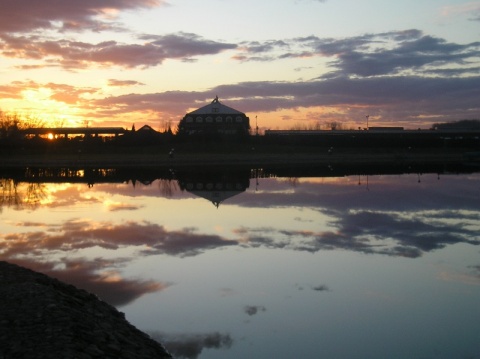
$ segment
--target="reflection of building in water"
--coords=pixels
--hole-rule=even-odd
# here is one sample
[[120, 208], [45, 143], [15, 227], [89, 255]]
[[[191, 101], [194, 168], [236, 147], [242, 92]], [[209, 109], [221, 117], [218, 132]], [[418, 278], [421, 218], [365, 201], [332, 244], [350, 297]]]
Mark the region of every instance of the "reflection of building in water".
[[25, 168], [0, 170], [0, 177], [10, 178], [16, 182], [41, 183], [85, 183], [92, 187], [96, 183], [125, 183], [132, 182], [134, 186], [136, 181], [146, 185], [153, 183], [157, 179], [162, 179], [171, 180], [173, 175], [171, 171], [167, 168], [148, 168], [144, 169], [126, 168], [93, 168], [76, 166], [78, 167], [29, 167]]
[[224, 201], [243, 192], [249, 187], [250, 179], [250, 170], [241, 171], [228, 172], [214, 171], [202, 171], [183, 173], [177, 173], [178, 182], [181, 190], [185, 190], [198, 196], [206, 199], [212, 202], [217, 207]]

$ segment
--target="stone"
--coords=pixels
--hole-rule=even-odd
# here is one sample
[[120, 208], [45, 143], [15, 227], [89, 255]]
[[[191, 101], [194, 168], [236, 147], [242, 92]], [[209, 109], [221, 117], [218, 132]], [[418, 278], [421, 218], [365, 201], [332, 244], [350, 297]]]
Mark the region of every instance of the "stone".
[[163, 346], [132, 325], [125, 319], [125, 315], [110, 305], [100, 300], [96, 296], [47, 276], [16, 265], [0, 261], [0, 358], [99, 358], [135, 359], [172, 358]]

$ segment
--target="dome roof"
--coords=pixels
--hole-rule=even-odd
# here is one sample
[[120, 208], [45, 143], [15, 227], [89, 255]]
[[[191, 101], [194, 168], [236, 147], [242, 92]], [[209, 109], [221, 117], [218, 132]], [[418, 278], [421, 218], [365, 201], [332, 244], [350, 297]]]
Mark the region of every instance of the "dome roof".
[[224, 105], [218, 100], [218, 96], [216, 96], [214, 100], [209, 104], [191, 112], [187, 114], [190, 115], [194, 115], [217, 114], [226, 114], [245, 115], [245, 114], [228, 106]]

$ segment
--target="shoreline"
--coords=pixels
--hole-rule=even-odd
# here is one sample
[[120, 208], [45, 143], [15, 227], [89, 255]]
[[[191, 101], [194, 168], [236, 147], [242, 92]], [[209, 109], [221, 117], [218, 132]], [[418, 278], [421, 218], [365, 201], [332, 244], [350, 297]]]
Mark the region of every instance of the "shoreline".
[[352, 149], [329, 153], [321, 152], [275, 153], [260, 152], [244, 153], [213, 153], [209, 152], [197, 153], [178, 153], [172, 158], [165, 154], [138, 153], [128, 154], [85, 154], [77, 155], [45, 154], [0, 156], [0, 166], [5, 169], [11, 168], [38, 167], [69, 167], [92, 168], [144, 168], [167, 167], [192, 167], [215, 166], [251, 166], [249, 167], [284, 165], [291, 166], [321, 164], [355, 164], [432, 163], [461, 163], [470, 161], [466, 156], [467, 151], [458, 150], [454, 151], [434, 150], [418, 150], [414, 152], [383, 152], [379, 153], [368, 151], [360, 151]]

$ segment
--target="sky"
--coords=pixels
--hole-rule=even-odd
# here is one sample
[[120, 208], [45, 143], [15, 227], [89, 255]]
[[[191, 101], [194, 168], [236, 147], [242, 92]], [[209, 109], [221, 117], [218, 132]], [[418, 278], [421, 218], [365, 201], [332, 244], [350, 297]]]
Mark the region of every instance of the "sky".
[[333, 122], [346, 129], [365, 128], [367, 115], [370, 126], [402, 126], [406, 128], [428, 128], [434, 123], [480, 118], [480, 1], [424, 0], [385, 1], [381, 0], [200, 0], [0, 0], [0, 111], [42, 119], [49, 126], [77, 127], [119, 126], [127, 128], [147, 124], [158, 130], [175, 127], [186, 113], [210, 103], [215, 96], [224, 104], [246, 113], [252, 126], [258, 125], [259, 129], [294, 129], [323, 128]]

